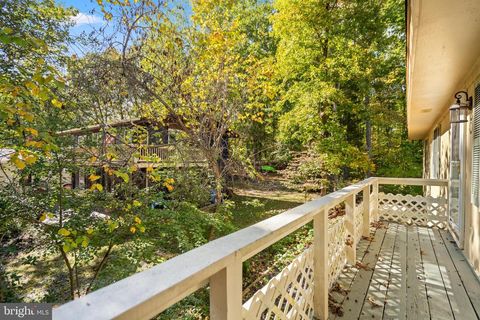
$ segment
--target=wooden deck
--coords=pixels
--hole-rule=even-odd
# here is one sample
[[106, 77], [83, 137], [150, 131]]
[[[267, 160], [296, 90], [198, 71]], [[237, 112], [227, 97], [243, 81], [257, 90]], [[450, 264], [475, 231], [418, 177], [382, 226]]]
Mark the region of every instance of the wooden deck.
[[447, 231], [422, 227], [383, 223], [373, 230], [370, 238], [361, 240], [357, 248], [357, 265], [346, 267], [331, 291], [329, 299], [330, 319], [480, 319], [480, 283], [451, 237]]

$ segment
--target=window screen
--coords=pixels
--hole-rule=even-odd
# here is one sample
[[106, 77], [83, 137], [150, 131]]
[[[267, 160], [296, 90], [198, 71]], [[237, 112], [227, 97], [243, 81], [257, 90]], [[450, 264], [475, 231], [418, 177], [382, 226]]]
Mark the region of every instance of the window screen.
[[473, 136], [473, 148], [472, 171], [472, 203], [477, 206], [479, 206], [479, 197], [480, 161], [480, 84], [477, 85], [475, 89], [474, 99], [474, 103]]

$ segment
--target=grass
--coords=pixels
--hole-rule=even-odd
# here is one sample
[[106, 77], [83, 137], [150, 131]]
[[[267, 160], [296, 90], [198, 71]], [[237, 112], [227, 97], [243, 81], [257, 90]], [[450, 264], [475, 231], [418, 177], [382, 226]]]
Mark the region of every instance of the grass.
[[235, 205], [232, 212], [234, 225], [236, 229], [241, 229], [285, 211], [301, 204], [302, 203], [276, 199], [266, 198], [238, 195], [231, 198]]

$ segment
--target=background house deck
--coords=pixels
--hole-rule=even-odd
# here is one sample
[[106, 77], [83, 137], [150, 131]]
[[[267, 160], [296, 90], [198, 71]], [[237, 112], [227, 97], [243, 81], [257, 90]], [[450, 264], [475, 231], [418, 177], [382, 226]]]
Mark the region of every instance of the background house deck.
[[385, 222], [377, 224], [372, 230], [371, 237], [362, 239], [357, 246], [357, 266], [347, 265], [330, 292], [330, 319], [478, 319], [480, 314], [480, 284], [449, 233], [440, 229], [405, 225]]

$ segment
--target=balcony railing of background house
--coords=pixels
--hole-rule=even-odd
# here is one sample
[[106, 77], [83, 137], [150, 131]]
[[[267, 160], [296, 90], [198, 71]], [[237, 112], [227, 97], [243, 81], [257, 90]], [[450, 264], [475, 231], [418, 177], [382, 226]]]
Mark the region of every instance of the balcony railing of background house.
[[[435, 187], [447, 189], [447, 180], [439, 180], [400, 178], [370, 178], [324, 196], [199, 247], [169, 260], [150, 269], [136, 274], [55, 309], [53, 315], [54, 319], [71, 319], [72, 315], [77, 319], [149, 319], [204, 286], [210, 285], [210, 311], [211, 319], [285, 319], [310, 319], [314, 316], [320, 319], [328, 319], [328, 292], [347, 262], [352, 264], [356, 263], [356, 245], [363, 236], [370, 236], [370, 223], [382, 219], [402, 223], [445, 228], [447, 219], [447, 197], [433, 197], [421, 195], [386, 194], [380, 190], [384, 185], [410, 185]], [[242, 263], [253, 256], [313, 220], [313, 243], [242, 305]], [[328, 211], [339, 205], [344, 205], [345, 214], [329, 220]]]
[[[105, 153], [112, 152], [113, 154], [120, 155], [118, 161], [122, 162], [131, 159], [140, 162], [173, 162], [177, 160], [190, 163], [197, 162], [201, 162], [205, 161], [199, 152], [193, 148], [184, 146], [180, 147], [171, 144], [155, 145], [115, 144], [109, 144], [104, 151]], [[93, 156], [99, 158], [102, 153], [102, 149], [95, 147], [82, 147], [80, 148], [75, 148], [78, 154], [89, 158]]]

